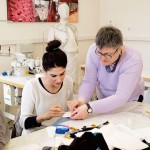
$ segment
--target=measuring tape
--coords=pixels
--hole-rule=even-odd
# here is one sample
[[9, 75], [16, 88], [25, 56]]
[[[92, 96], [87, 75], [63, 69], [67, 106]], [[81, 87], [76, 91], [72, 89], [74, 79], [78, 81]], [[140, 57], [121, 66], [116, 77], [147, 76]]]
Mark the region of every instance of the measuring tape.
[[69, 131], [69, 127], [65, 125], [57, 124], [56, 125], [52, 125], [56, 127], [56, 133], [60, 134], [64, 134]]

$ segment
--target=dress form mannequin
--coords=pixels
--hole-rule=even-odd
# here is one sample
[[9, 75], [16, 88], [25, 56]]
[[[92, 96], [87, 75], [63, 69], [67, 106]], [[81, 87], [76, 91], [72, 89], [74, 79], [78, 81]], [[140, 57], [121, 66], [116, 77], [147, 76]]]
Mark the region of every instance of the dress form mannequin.
[[60, 16], [60, 20], [59, 23], [52, 27], [51, 26], [49, 32], [48, 37], [48, 41], [51, 41], [55, 39], [60, 40], [62, 44], [61, 43], [60, 49], [61, 49], [65, 52], [67, 56], [68, 62], [66, 70], [67, 70], [67, 75], [71, 76], [73, 80], [77, 83], [78, 81], [78, 59], [77, 55], [78, 53], [77, 36], [77, 31], [74, 25], [68, 24], [69, 10], [69, 6], [65, 3], [61, 3], [58, 8], [58, 12]]

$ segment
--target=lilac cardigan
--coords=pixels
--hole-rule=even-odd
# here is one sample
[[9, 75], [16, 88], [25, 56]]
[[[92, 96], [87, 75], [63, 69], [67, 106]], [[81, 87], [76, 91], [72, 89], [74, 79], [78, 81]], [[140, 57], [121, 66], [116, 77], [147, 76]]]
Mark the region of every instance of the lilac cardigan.
[[142, 59], [140, 54], [132, 48], [125, 45], [125, 54], [121, 56], [121, 58], [117, 65], [115, 72], [111, 73], [108, 73], [102, 63], [98, 55], [95, 54], [96, 45], [94, 44], [90, 46], [90, 47], [87, 55], [85, 75], [81, 86], [79, 90], [78, 99], [86, 102], [90, 101], [91, 98], [93, 94], [95, 87], [97, 91], [98, 100], [90, 102], [90, 104], [93, 109], [93, 113], [105, 113], [113, 110], [122, 106], [129, 101], [138, 100], [139, 96], [139, 95], [143, 95], [144, 91], [144, 82], [141, 76], [143, 65]]

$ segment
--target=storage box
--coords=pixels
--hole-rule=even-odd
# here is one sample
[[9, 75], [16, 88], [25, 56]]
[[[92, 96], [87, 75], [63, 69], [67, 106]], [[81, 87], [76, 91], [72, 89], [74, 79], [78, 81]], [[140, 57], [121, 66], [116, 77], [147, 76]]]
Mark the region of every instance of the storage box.
[[4, 95], [4, 100], [5, 104], [10, 105], [14, 105], [14, 87], [10, 85], [4, 84], [3, 83]]

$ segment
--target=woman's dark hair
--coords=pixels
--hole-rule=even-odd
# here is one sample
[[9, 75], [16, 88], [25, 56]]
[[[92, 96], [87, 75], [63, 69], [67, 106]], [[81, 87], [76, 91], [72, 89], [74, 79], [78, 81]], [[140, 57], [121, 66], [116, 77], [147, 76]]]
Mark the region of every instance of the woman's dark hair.
[[123, 37], [121, 32], [118, 28], [111, 26], [105, 26], [101, 28], [100, 28], [96, 36], [95, 42], [96, 44], [99, 48], [100, 49], [102, 49], [104, 47], [111, 47], [116, 48], [121, 45], [123, 44]]
[[44, 71], [47, 71], [51, 69], [51, 68], [60, 67], [66, 68], [67, 62], [67, 58], [66, 54], [58, 47], [61, 45], [61, 42], [57, 40], [52, 40], [54, 41], [50, 41], [47, 45], [46, 50], [47, 52], [43, 55], [42, 60], [42, 64]]

